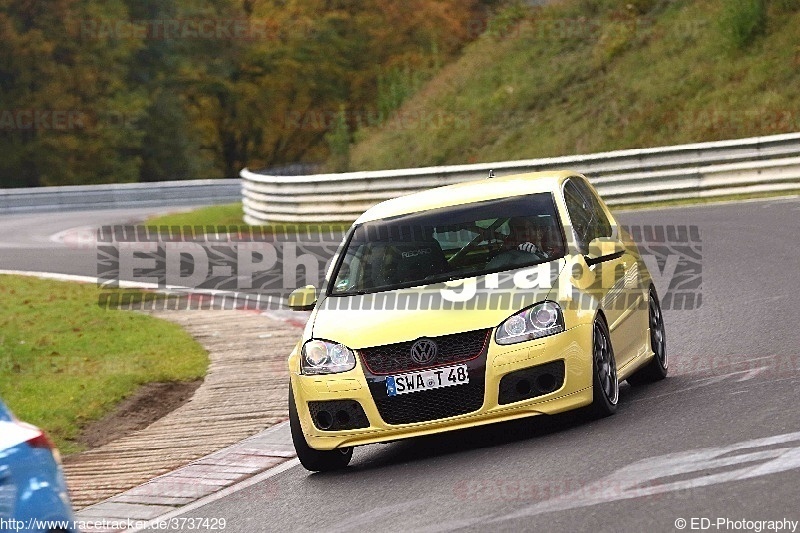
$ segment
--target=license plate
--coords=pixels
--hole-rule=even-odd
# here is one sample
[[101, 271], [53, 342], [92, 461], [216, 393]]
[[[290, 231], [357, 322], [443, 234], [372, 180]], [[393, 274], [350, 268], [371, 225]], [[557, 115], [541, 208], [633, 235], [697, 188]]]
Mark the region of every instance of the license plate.
[[389, 396], [395, 396], [410, 393], [436, 389], [444, 387], [468, 384], [469, 380], [467, 365], [463, 364], [453, 366], [387, 377], [386, 382], [387, 392]]

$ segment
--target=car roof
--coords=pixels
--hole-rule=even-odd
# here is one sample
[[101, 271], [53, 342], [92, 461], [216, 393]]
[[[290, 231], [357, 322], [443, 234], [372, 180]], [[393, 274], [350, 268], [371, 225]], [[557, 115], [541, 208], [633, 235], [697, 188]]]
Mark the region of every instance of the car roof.
[[473, 203], [487, 200], [545, 192], [555, 192], [559, 190], [563, 181], [570, 177], [580, 175], [571, 171], [547, 171], [511, 175], [466, 182], [430, 189], [384, 201], [370, 208], [356, 220], [356, 224], [439, 208]]

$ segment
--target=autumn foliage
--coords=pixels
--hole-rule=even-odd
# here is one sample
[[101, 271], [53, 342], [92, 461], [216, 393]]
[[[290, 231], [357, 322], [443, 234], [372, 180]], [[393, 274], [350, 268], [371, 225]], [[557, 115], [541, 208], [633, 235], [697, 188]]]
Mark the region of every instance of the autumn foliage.
[[419, 84], [481, 32], [490, 0], [108, 0], [0, 0], [0, 187], [126, 182], [236, 176], [242, 167], [259, 168], [325, 160], [334, 144], [360, 126], [382, 122]]

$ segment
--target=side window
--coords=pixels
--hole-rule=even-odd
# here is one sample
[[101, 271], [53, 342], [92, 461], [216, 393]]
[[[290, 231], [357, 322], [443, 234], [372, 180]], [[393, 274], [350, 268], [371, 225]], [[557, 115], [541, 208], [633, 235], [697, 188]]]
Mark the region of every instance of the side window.
[[612, 227], [596, 195], [584, 180], [575, 180], [576, 186], [582, 193], [588, 204], [589, 209], [591, 210], [594, 222], [592, 226], [593, 234], [589, 236], [589, 241], [598, 237], [612, 237]]
[[588, 243], [598, 237], [610, 237], [612, 233], [612, 227], [599, 201], [591, 189], [581, 179], [569, 179], [564, 186], [564, 192], [565, 202], [570, 215], [578, 247], [581, 253], [588, 253]]
[[588, 253], [588, 228], [591, 221], [591, 213], [586, 207], [579, 191], [575, 185], [574, 180], [569, 180], [564, 186], [563, 190], [566, 206], [570, 216], [573, 234], [577, 242], [578, 249], [582, 253]]

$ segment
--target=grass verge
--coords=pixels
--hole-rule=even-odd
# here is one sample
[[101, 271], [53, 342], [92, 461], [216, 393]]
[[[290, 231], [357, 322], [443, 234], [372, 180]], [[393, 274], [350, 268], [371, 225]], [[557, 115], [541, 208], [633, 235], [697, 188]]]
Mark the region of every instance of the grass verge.
[[243, 220], [242, 202], [237, 203], [226, 204], [204, 207], [191, 211], [176, 213], [153, 217], [145, 221], [145, 225], [162, 226], [180, 226], [187, 225], [191, 226], [212, 225], [237, 226], [247, 227]]
[[720, 140], [791, 132], [800, 130], [800, 103], [796, 89], [800, 83], [800, 47], [798, 41], [800, 2], [751, 0], [658, 0], [616, 1], [563, 0], [512, 12], [503, 24], [497, 24], [465, 48], [460, 58], [444, 68], [401, 107], [398, 115], [415, 119], [359, 131], [350, 152], [352, 170], [362, 170], [501, 161]]
[[217, 206], [204, 207], [191, 211], [166, 215], [147, 219], [143, 224], [148, 226], [193, 227], [204, 227], [207, 231], [214, 227], [235, 227], [240, 231], [246, 231], [251, 228], [257, 228], [258, 233], [269, 234], [315, 233], [322, 229], [326, 230], [334, 229], [343, 233], [350, 225], [346, 223], [278, 223], [261, 226], [251, 226], [244, 223], [242, 219], [242, 203]]
[[196, 380], [205, 376], [208, 360], [206, 351], [177, 325], [138, 313], [103, 309], [98, 306], [98, 289], [93, 285], [44, 280], [27, 277], [2, 275], [0, 282], [0, 396], [19, 418], [46, 429], [64, 454], [80, 451], [81, 447], [74, 440], [86, 424], [107, 414], [122, 400], [146, 383]]

